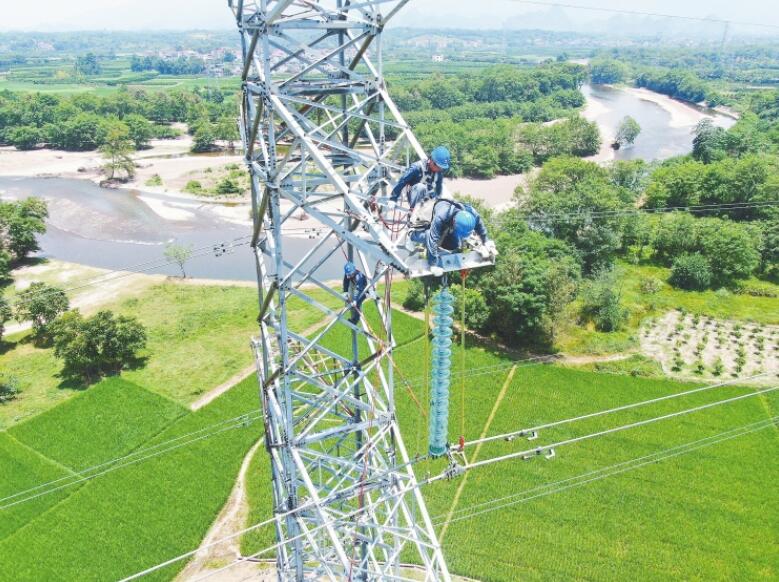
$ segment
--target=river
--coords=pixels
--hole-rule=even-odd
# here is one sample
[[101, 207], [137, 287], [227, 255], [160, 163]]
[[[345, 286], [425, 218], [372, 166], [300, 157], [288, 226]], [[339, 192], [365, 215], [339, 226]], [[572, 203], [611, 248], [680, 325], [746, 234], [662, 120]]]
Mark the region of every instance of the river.
[[[47, 222], [47, 232], [39, 238], [42, 251], [38, 256], [109, 269], [123, 269], [160, 274], [176, 275], [180, 273], [177, 265], [163, 264], [165, 244], [174, 241], [203, 251], [195, 253], [186, 266], [187, 274], [194, 277], [217, 279], [254, 280], [256, 276], [252, 251], [246, 244], [220, 246], [240, 238], [244, 242], [251, 231], [249, 226], [223, 219], [215, 212], [212, 204], [189, 201], [175, 202], [179, 212], [186, 213], [186, 220], [165, 219], [151, 209], [155, 203], [171, 203], [170, 196], [137, 191], [102, 188], [90, 181], [64, 178], [12, 178], [0, 176], [0, 193], [4, 199], [18, 199], [34, 195], [47, 199], [51, 218]], [[303, 257], [312, 244], [305, 236], [288, 236], [283, 241], [293, 261]], [[342, 261], [335, 257], [326, 263], [328, 277], [337, 278], [341, 273]]]
[[[0, 177], [0, 196], [13, 199], [34, 195], [44, 197], [50, 203], [50, 217], [47, 233], [41, 237], [42, 256], [109, 269], [140, 269], [139, 264], [162, 260], [165, 243], [171, 241], [191, 245], [196, 248], [210, 248], [218, 243], [244, 237], [251, 231], [245, 220], [230, 220], [213, 204], [139, 191], [104, 189], [87, 180], [64, 178]], [[728, 127], [735, 122], [731, 118], [665, 98], [654, 93], [597, 86], [584, 86], [583, 91], [588, 101], [583, 115], [599, 124], [606, 146], [597, 157], [601, 161], [608, 159], [663, 159], [691, 151], [691, 130], [700, 118], [711, 116], [719, 126]], [[256, 277], [250, 249], [243, 244], [225, 253], [204, 252], [187, 264], [188, 275], [204, 278], [252, 280]], [[492, 180], [447, 180], [449, 190], [484, 198], [492, 207], [510, 203], [514, 188], [524, 180], [524, 176], [502, 176]], [[642, 130], [634, 145], [615, 152], [608, 147], [619, 123], [627, 115], [635, 117]], [[312, 243], [304, 237], [285, 237], [285, 244], [295, 259], [303, 256]], [[339, 277], [341, 259], [334, 256], [327, 264], [326, 278]], [[148, 270], [154, 273], [177, 275], [178, 266], [161, 265]], [[165, 212], [159, 212], [159, 206], [165, 206]]]
[[[628, 160], [632, 159], [661, 160], [691, 152], [694, 126], [702, 119], [708, 117], [718, 126], [729, 128], [735, 123], [735, 119], [712, 110], [675, 100], [659, 94], [644, 90], [585, 85], [582, 89], [587, 101], [582, 116], [597, 123], [601, 133], [603, 144], [599, 153], [589, 159], [601, 163], [613, 160]], [[527, 175], [497, 176], [488, 180], [478, 180], [463, 178], [448, 181], [449, 191], [472, 195], [486, 201], [489, 206], [500, 208], [510, 203], [515, 189], [526, 183]], [[610, 147], [621, 121], [628, 115], [634, 118], [642, 128], [634, 144], [616, 151]]]

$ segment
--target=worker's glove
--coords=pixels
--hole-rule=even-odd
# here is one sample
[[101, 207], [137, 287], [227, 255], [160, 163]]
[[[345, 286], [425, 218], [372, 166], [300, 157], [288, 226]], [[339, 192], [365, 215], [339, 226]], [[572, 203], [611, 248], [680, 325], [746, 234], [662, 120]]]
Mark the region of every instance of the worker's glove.
[[437, 266], [433, 266], [432, 268], [431, 266], [431, 274], [435, 277], [442, 277], [444, 273], [443, 269], [441, 267]]
[[344, 301], [348, 304], [351, 302], [350, 295], [347, 291], [343, 295]]
[[367, 290], [365, 294], [366, 299], [372, 300], [376, 300], [377, 299], [377, 295], [374, 289], [372, 287], [371, 289]]
[[490, 256], [495, 257], [499, 254], [494, 241], [492, 240], [488, 240], [484, 245], [488, 251]]

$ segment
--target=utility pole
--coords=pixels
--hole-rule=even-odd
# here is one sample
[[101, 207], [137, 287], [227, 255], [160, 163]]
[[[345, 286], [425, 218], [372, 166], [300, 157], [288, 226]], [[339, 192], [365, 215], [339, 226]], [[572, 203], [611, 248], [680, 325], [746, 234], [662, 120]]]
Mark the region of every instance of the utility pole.
[[[392, 352], [394, 345], [389, 297], [377, 285], [390, 285], [393, 270], [413, 277], [427, 274], [414, 266], [381, 216], [387, 188], [399, 174], [409, 149], [417, 160], [427, 157], [387, 92], [382, 72], [381, 35], [385, 25], [409, 0], [228, 0], [240, 30], [244, 66], [240, 126], [252, 188], [253, 239], [259, 288], [260, 334], [254, 342], [268, 453], [271, 461], [279, 580], [399, 580], [401, 554], [425, 567], [425, 581], [451, 579], [400, 433], [395, 409]], [[375, 317], [352, 324], [348, 319], [354, 304], [327, 281], [341, 276], [344, 261], [351, 259], [368, 278], [368, 289], [374, 291]], [[311, 244], [302, 258], [293, 259], [283, 230], [303, 211], [324, 234]], [[295, 319], [303, 305], [320, 313], [324, 326], [312, 333], [304, 332], [311, 324]]]

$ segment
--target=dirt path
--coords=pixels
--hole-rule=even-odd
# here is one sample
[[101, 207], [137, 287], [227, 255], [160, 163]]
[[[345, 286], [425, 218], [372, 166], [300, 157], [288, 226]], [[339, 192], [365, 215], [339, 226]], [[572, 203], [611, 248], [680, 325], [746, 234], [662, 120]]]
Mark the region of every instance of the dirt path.
[[[243, 528], [249, 511], [248, 500], [246, 496], [246, 476], [252, 459], [262, 444], [260, 439], [251, 449], [244, 459], [233, 489], [226, 503], [202, 542], [201, 548], [175, 580], [181, 582], [199, 578], [215, 565], [224, 563], [228, 563], [241, 557], [240, 548], [240, 535], [210, 547], [205, 547], [218, 540], [235, 533]], [[224, 576], [215, 577], [214, 580], [238, 580], [243, 579], [235, 574], [243, 570], [247, 570], [253, 573], [254, 568], [241, 568], [237, 567], [225, 571]]]
[[225, 382], [213, 389], [196, 400], [190, 405], [190, 409], [195, 411], [207, 405], [248, 377], [257, 370], [254, 363], [233, 376]]
[[583, 365], [595, 363], [600, 363], [613, 362], [625, 360], [637, 354], [638, 352], [634, 350], [628, 352], [606, 355], [568, 355], [562, 354], [557, 360], [559, 363], [573, 365]]

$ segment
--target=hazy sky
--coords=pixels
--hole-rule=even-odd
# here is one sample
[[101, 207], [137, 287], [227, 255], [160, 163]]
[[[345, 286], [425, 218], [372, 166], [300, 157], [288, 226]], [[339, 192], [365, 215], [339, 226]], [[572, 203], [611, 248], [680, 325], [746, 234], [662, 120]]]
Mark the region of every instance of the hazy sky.
[[[0, 0], [0, 30], [40, 30], [44, 31], [106, 29], [125, 30], [152, 29], [231, 28], [233, 24], [226, 0], [37, 0], [33, 3], [14, 0]], [[464, 28], [483, 27], [499, 28], [505, 19], [545, 10], [542, 6], [526, 4], [512, 0], [412, 0], [397, 21], [398, 25], [435, 26], [437, 13], [441, 17], [439, 22], [447, 26], [460, 25]], [[567, 0], [565, 3], [686, 15], [698, 15], [779, 25], [779, 11], [775, 0], [637, 0]], [[598, 13], [567, 10], [569, 17], [593, 19], [601, 17]]]

